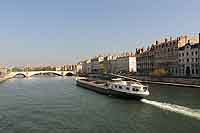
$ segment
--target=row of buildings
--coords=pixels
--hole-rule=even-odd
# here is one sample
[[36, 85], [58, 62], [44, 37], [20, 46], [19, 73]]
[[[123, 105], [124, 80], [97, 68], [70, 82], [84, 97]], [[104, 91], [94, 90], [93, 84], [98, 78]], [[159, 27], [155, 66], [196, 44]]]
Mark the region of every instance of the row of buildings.
[[170, 38], [169, 40], [167, 39], [161, 42], [157, 41], [149, 47], [147, 49], [141, 48], [136, 50], [137, 73], [139, 75], [154, 75], [156, 71], [161, 70], [166, 71], [165, 75], [169, 76], [188, 77], [200, 77], [200, 34], [197, 36], [190, 37], [188, 36], [182, 36], [174, 39]]
[[142, 48], [136, 49], [136, 51], [134, 54], [133, 52], [115, 56], [113, 55], [103, 56], [99, 56], [83, 61], [79, 62], [77, 65], [77, 72], [82, 74], [97, 73], [134, 73], [138, 75], [153, 76], [161, 76], [184, 77], [200, 77], [200, 32], [198, 36], [182, 36], [175, 38], [170, 37], [169, 39], [165, 38], [164, 40], [159, 41], [155, 41], [155, 44], [153, 44], [147, 48]]
[[[30, 67], [25, 67], [21, 68], [21, 71], [76, 71], [76, 65], [72, 64], [66, 64], [68, 65], [54, 66], [43, 66], [31, 67], [29, 66]], [[19, 71], [18, 68], [17, 71]]]
[[99, 56], [79, 62], [77, 65], [77, 73], [87, 74], [94, 73], [98, 74], [101, 73], [123, 73], [136, 72], [136, 58], [132, 52], [128, 53], [127, 53], [120, 55], [113, 55], [103, 56]]

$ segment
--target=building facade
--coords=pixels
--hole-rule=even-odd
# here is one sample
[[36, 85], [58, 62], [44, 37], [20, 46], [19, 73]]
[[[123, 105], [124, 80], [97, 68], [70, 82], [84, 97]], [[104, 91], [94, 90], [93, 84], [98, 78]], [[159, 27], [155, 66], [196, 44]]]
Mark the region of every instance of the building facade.
[[184, 46], [188, 41], [189, 40], [193, 43], [197, 43], [199, 39], [196, 37], [194, 37], [182, 36], [175, 39], [170, 38], [169, 40], [167, 39], [163, 39], [165, 40], [160, 42], [158, 41], [150, 47], [146, 49], [142, 48], [140, 49], [136, 49], [137, 72], [139, 72], [136, 74], [143, 75], [151, 75], [157, 70], [161, 70], [166, 71], [168, 75], [173, 76], [178, 76], [178, 50], [179, 48]]
[[137, 73], [139, 73], [141, 75], [150, 75], [148, 74], [154, 70], [154, 53], [153, 55], [154, 51], [153, 50], [154, 46], [152, 45], [151, 49], [148, 48], [146, 51], [144, 48], [136, 50], [136, 63]]
[[184, 77], [200, 77], [200, 43], [193, 44], [189, 42], [186, 45], [180, 48], [179, 47], [178, 56], [179, 74], [179, 76]]
[[76, 69], [76, 65], [70, 64], [66, 64], [68, 65], [64, 65], [62, 68], [63, 71], [75, 71]]
[[1, 67], [0, 65], [0, 78], [1, 78], [5, 77], [8, 72], [8, 69], [5, 67]]
[[110, 55], [106, 56], [98, 56], [94, 58], [80, 62], [77, 64], [77, 68], [80, 70], [77, 70], [77, 72], [85, 74], [89, 74], [91, 73], [95, 74], [110, 73], [117, 73], [124, 72], [122, 73], [136, 72], [136, 57], [132, 54], [123, 54], [125, 55], [115, 56]]
[[83, 73], [83, 62], [78, 62], [76, 66], [76, 73], [81, 74]]
[[114, 59], [112, 65], [113, 65], [112, 69], [112, 73], [125, 73], [136, 72], [136, 57], [134, 56], [121, 56], [123, 57], [118, 57], [115, 61]]

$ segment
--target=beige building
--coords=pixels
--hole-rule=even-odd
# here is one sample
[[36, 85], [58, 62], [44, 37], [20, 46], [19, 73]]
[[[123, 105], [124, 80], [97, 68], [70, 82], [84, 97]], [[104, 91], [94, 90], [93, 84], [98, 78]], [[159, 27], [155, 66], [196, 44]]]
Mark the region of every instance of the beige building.
[[91, 72], [91, 60], [89, 59], [82, 62], [82, 70], [84, 74], [92, 73]]
[[104, 71], [104, 63], [103, 65], [104, 57], [102, 56], [97, 56], [99, 57], [92, 58], [91, 61], [91, 73], [103, 73]]
[[83, 62], [78, 62], [76, 66], [76, 73], [80, 73], [78, 74], [83, 73]]
[[0, 78], [1, 78], [5, 77], [8, 72], [8, 69], [5, 67], [1, 67], [0, 65]]
[[122, 56], [124, 57], [119, 57], [115, 60], [113, 60], [113, 64], [111, 65], [113, 65], [112, 69], [112, 73], [125, 73], [136, 72], [136, 57], [134, 56]]
[[70, 64], [66, 65], [64, 65], [62, 69], [64, 71], [75, 71], [76, 69], [76, 65]]
[[123, 54], [119, 56], [114, 56], [110, 55], [106, 56], [98, 56], [91, 59], [80, 62], [77, 65], [77, 72], [85, 74], [93, 73], [94, 74], [111, 73], [115, 73], [124, 72], [122, 73], [136, 72], [136, 58], [132, 53], [130, 54]]
[[165, 41], [158, 42], [158, 41], [150, 47], [146, 49], [142, 48], [140, 49], [136, 49], [137, 71], [139, 75], [151, 75], [153, 71], [161, 69], [165, 70], [168, 74], [169, 75], [173, 76], [177, 76], [178, 74], [178, 50], [179, 48], [184, 46], [188, 41], [189, 40], [193, 43], [197, 43], [199, 39], [196, 37], [195, 37], [182, 36], [175, 39], [170, 38], [169, 40], [167, 39], [163, 40]]

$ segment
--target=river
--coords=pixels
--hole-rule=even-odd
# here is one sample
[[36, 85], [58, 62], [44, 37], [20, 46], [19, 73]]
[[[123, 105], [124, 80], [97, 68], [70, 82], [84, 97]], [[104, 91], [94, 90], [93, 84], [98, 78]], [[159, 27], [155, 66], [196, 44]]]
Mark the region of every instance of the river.
[[[0, 84], [0, 133], [58, 133], [115, 133], [190, 133], [199, 133], [200, 129], [200, 120], [183, 113], [179, 113], [179, 108], [189, 108], [190, 110], [199, 112], [200, 106], [200, 88], [177, 87], [173, 86], [149, 84], [151, 95], [143, 101], [138, 101], [115, 98], [116, 97], [102, 95], [76, 86], [73, 78], [68, 77], [64, 78], [58, 77], [36, 77], [34, 78], [12, 79]], [[165, 106], [169, 106], [173, 109], [178, 109], [178, 112], [172, 112], [166, 109]]]

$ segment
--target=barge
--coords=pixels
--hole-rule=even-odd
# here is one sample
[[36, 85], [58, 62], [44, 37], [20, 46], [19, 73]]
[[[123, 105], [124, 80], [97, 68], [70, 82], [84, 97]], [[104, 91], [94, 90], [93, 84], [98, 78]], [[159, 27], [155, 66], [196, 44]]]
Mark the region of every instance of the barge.
[[109, 81], [92, 80], [87, 78], [82, 78], [78, 77], [80, 78], [76, 78], [76, 82], [77, 86], [79, 86], [96, 92], [107, 95], [120, 96], [120, 97], [136, 99], [138, 100], [143, 98], [149, 95], [149, 93], [148, 86], [145, 86], [140, 83], [136, 81], [127, 81], [120, 79], [122, 78], [113, 79]]

